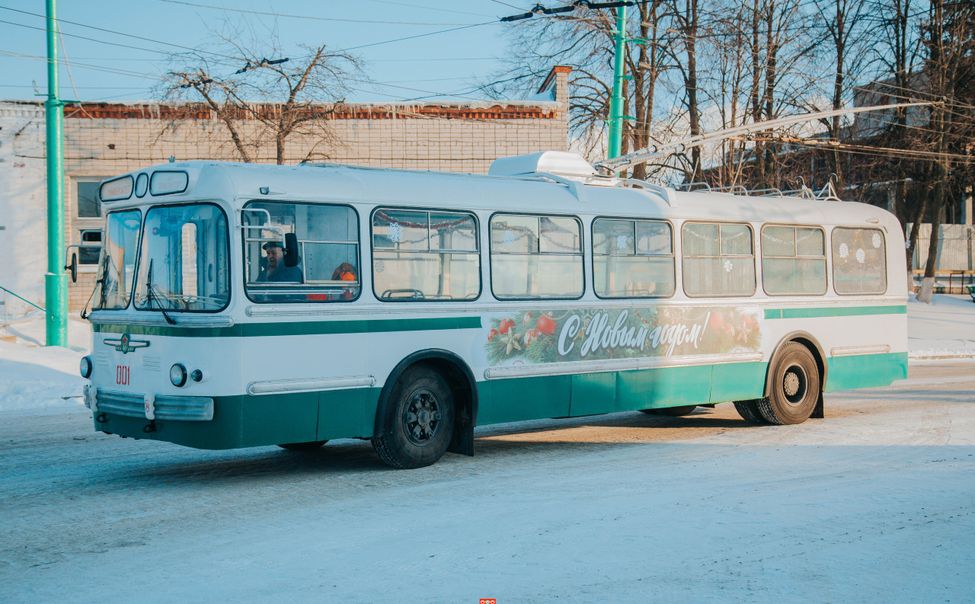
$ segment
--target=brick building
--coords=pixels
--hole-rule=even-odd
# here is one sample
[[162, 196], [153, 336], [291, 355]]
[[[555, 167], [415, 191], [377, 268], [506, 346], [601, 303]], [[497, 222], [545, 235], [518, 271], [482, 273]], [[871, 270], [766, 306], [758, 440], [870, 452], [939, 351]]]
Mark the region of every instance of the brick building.
[[[390, 168], [486, 173], [493, 159], [504, 156], [568, 148], [568, 67], [555, 66], [544, 80], [534, 100], [415, 104], [345, 104], [335, 107], [327, 121], [330, 138], [298, 133], [288, 139], [285, 163], [297, 163], [305, 159]], [[174, 158], [239, 161], [240, 157], [223, 123], [204, 105], [86, 103], [65, 109], [64, 131], [65, 201], [65, 243], [93, 245], [83, 250], [79, 281], [69, 288], [70, 310], [81, 310], [93, 288], [102, 223], [96, 183], [107, 177]], [[46, 263], [46, 173], [44, 108], [42, 102], [0, 101], [0, 247], [7, 257], [0, 265], [0, 285], [43, 306]], [[273, 140], [261, 140], [259, 123], [243, 121], [238, 125], [253, 144], [256, 161], [275, 162]], [[30, 308], [0, 289], [0, 319], [22, 316]]]

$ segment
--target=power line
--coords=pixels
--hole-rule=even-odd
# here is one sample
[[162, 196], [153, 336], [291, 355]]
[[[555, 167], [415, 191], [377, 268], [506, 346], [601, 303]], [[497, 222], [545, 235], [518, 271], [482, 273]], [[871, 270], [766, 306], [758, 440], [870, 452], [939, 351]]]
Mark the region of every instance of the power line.
[[[136, 77], [144, 79], [157, 80], [159, 79], [141, 72], [137, 72], [121, 69], [81, 63], [73, 62], [74, 66], [92, 70], [130, 77]], [[0, 56], [7, 56], [17, 58], [22, 58], [31, 60], [42, 61], [46, 63], [51, 60], [44, 56], [23, 54], [4, 50], [0, 50]]]
[[[235, 61], [239, 61], [239, 57], [234, 57], [213, 52], [205, 51], [183, 45], [118, 31], [68, 20], [57, 18], [56, 21], [85, 28], [139, 40], [195, 52], [203, 52], [211, 55], [229, 59]], [[0, 6], [0, 9], [2, 9], [37, 17], [46, 19], [46, 15], [12, 8], [8, 7]], [[131, 46], [127, 48], [131, 48], [153, 52], [166, 52], [162, 51]], [[76, 35], [64, 33], [63, 35], [97, 41], [99, 40]], [[125, 46], [123, 45], [102, 41], [102, 43], [111, 44], [117, 46]], [[19, 25], [15, 23], [4, 21], [0, 21], [1, 22]], [[31, 27], [34, 29], [42, 29], [38, 28]]]
[[[65, 32], [59, 32], [64, 36], [81, 39], [101, 44], [159, 54], [170, 56], [168, 55], [172, 54], [162, 50], [154, 49], [113, 42], [76, 34], [72, 34]], [[38, 31], [46, 31], [46, 28], [13, 22], [0, 19], [0, 23]], [[208, 54], [213, 54], [197, 50], [197, 52]], [[235, 58], [234, 61], [239, 62], [240, 58]]]
[[501, 18], [500, 22], [510, 22], [528, 19], [536, 15], [543, 15], [550, 16], [560, 14], [573, 12], [579, 9], [592, 9], [621, 8], [634, 5], [636, 3], [628, 0], [608, 2], [592, 2], [589, 0], [576, 0], [568, 5], [552, 8], [546, 7], [540, 3], [536, 4], [526, 12]]
[[483, 14], [440, 7], [433, 7], [419, 4], [389, 0], [367, 0], [367, 1], [380, 4], [400, 6], [423, 9], [433, 11], [476, 16], [481, 17], [491, 17], [492, 15]]
[[[77, 89], [82, 90], [130, 90], [132, 91], [145, 90], [145, 87], [119, 86], [77, 86]], [[0, 84], [0, 88], [19, 88], [34, 89], [34, 85], [20, 84]], [[74, 65], [77, 66], [76, 62]]]
[[501, 5], [518, 10], [525, 10], [525, 9], [506, 2], [504, 2], [500, 0], [489, 0], [497, 4]]
[[408, 36], [382, 41], [353, 46], [341, 49], [335, 52], [345, 52], [358, 49], [388, 44], [396, 42], [420, 38], [457, 31], [465, 30], [486, 25], [499, 23], [493, 20], [485, 22], [473, 24], [441, 30]]
[[307, 15], [283, 13], [226, 7], [181, 0], [157, 0], [161, 2], [171, 4], [182, 5], [199, 8], [265, 16], [278, 17], [330, 22], [394, 25], [419, 26], [438, 26], [467, 25], [460, 23], [428, 22], [391, 21], [379, 20], [322, 17]]

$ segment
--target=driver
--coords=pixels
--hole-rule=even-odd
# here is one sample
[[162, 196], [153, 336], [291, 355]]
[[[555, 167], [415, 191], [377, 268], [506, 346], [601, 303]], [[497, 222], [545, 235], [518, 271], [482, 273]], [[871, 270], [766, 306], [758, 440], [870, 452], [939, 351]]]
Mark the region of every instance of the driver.
[[281, 243], [276, 241], [264, 243], [262, 248], [265, 252], [266, 266], [257, 279], [258, 282], [288, 282], [301, 283], [303, 280], [302, 270], [297, 266], [290, 267], [285, 265], [284, 258], [284, 249]]

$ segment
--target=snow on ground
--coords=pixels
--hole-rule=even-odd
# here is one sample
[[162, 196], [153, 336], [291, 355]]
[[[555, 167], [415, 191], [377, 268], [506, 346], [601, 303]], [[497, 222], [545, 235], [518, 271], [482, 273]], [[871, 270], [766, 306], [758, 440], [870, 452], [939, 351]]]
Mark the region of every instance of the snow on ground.
[[474, 602], [490, 596], [500, 602], [697, 603], [972, 602], [975, 591], [975, 378], [968, 363], [916, 364], [909, 379], [892, 387], [833, 394], [827, 399], [827, 418], [792, 426], [749, 426], [726, 404], [681, 419], [630, 412], [478, 429], [475, 458], [449, 454], [434, 466], [403, 472], [383, 467], [368, 443], [343, 439], [308, 454], [269, 447], [227, 451], [200, 451], [155, 441], [136, 441], [92, 432], [91, 420], [83, 414], [4, 418], [0, 431], [0, 603], [333, 602]]
[[912, 359], [955, 357], [964, 357], [975, 358], [975, 304], [969, 296], [943, 295], [934, 295], [931, 304], [920, 303], [912, 295], [908, 304], [908, 329], [910, 354]]
[[0, 414], [31, 414], [62, 413], [68, 411], [84, 411], [82, 393], [84, 381], [79, 374], [79, 359], [88, 351], [90, 340], [90, 326], [75, 316], [69, 322], [69, 348], [43, 347], [45, 324], [42, 316], [0, 325]]
[[[35, 318], [0, 328], [0, 602], [256, 601], [281, 602], [467, 602], [493, 596], [500, 602], [846, 602], [973, 601], [975, 557], [975, 382], [971, 364], [912, 363], [910, 379], [888, 388], [831, 394], [826, 418], [794, 426], [748, 426], [729, 404], [678, 419], [629, 413], [478, 428], [476, 458], [448, 455], [433, 467], [399, 472], [383, 467], [367, 442], [340, 439], [315, 452], [298, 454], [271, 447], [226, 451], [199, 451], [160, 442], [125, 439], [93, 432], [90, 415], [81, 403], [77, 365], [89, 338], [87, 323], [72, 321], [70, 349], [43, 348], [43, 322]], [[911, 355], [960, 355], [975, 349], [975, 304], [960, 297], [936, 296], [934, 305], [907, 304]]]

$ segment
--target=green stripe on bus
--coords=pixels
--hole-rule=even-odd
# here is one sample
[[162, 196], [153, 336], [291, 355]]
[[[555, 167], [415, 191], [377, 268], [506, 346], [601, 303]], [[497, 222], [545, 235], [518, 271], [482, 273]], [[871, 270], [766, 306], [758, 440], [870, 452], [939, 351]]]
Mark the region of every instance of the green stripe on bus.
[[763, 312], [765, 319], [784, 319], [830, 317], [849, 316], [878, 315], [906, 314], [907, 310], [906, 305], [892, 305], [888, 306], [866, 306], [844, 307], [799, 308], [767, 309]]
[[897, 380], [908, 379], [908, 352], [902, 353], [886, 353], [832, 357], [828, 358], [828, 371], [825, 392], [854, 389], [886, 386]]
[[184, 337], [251, 337], [338, 334], [466, 329], [481, 328], [481, 317], [468, 317], [419, 318], [413, 319], [380, 319], [298, 322], [244, 323], [226, 327], [215, 327], [121, 325], [100, 323], [93, 324], [94, 332], [139, 335]]
[[[682, 405], [716, 403], [757, 398], [764, 394], [767, 362], [746, 362], [610, 372], [502, 379], [477, 382], [479, 405], [477, 424], [482, 425], [554, 417], [579, 416]], [[206, 422], [160, 421], [156, 432], [144, 433], [145, 419], [110, 415], [104, 425], [95, 420], [96, 429], [130, 437], [157, 439], [199, 448], [220, 449], [328, 439], [373, 436], [375, 415], [382, 388], [371, 387], [344, 390], [252, 396], [215, 397], [214, 420]], [[908, 353], [881, 354], [832, 357], [827, 360], [829, 370], [826, 391], [883, 386], [907, 377]]]

